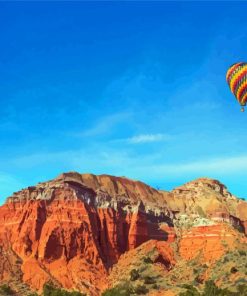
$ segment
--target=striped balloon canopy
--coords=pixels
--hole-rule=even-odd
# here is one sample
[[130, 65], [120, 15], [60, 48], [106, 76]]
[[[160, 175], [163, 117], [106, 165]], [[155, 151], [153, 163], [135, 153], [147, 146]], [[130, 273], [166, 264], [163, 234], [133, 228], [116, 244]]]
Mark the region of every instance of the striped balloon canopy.
[[231, 91], [235, 96], [238, 101], [242, 107], [241, 111], [244, 111], [243, 105], [244, 106], [246, 105], [247, 97], [247, 63], [243, 62], [239, 62], [232, 65], [228, 70], [226, 75], [226, 79]]

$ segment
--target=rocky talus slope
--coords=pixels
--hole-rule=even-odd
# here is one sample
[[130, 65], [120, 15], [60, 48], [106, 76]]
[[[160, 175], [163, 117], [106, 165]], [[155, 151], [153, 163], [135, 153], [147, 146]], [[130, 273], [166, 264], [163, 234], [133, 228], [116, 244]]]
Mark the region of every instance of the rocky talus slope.
[[[171, 277], [180, 267], [182, 280], [187, 277], [192, 280], [193, 276], [186, 268], [188, 262], [195, 261], [198, 266], [205, 264], [209, 267], [203, 271], [202, 280], [210, 277], [215, 263], [227, 253], [237, 249], [243, 249], [246, 245], [247, 221], [247, 203], [230, 194], [224, 185], [217, 181], [205, 178], [195, 180], [169, 192], [157, 190], [141, 182], [119, 177], [104, 175], [81, 174], [72, 172], [63, 174], [53, 180], [29, 187], [13, 194], [0, 209], [0, 283], [7, 283], [16, 291], [16, 295], [27, 295], [32, 290], [41, 293], [44, 284], [50, 281], [53, 285], [70, 290], [77, 290], [93, 296], [98, 296], [106, 289], [127, 281], [134, 266], [147, 265], [147, 274], [150, 270], [158, 276], [160, 289], [165, 293], [179, 293], [179, 288], [174, 284], [176, 280]], [[155, 288], [149, 287], [150, 295], [156, 294]], [[148, 263], [142, 258], [151, 257]], [[168, 281], [163, 281], [164, 276]]]

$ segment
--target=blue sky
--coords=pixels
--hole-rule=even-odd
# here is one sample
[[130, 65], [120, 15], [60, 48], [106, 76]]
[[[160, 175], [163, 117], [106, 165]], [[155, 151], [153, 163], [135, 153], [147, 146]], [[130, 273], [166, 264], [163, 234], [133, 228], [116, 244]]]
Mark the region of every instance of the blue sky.
[[195, 178], [205, 176], [218, 179], [226, 185], [232, 193], [247, 198], [247, 135], [246, 130], [247, 114], [242, 114], [225, 81], [225, 71], [234, 62], [247, 60], [247, 2], [220, 2], [32, 2], [0, 2], [0, 117], [0, 203], [14, 191], [55, 177], [62, 172], [69, 171], [89, 172], [97, 174], [105, 173], [139, 179], [153, 186], [169, 190]]

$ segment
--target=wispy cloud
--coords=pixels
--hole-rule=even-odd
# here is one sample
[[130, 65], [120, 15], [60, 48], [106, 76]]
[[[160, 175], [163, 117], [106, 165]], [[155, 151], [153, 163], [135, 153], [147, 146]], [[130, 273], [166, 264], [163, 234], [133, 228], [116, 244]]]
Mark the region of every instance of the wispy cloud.
[[[39, 182], [51, 178], [64, 171], [74, 170], [80, 172], [86, 172], [98, 174], [105, 173], [115, 175], [126, 176], [134, 179], [138, 179], [151, 184], [170, 182], [174, 183], [182, 182], [205, 176], [229, 182], [233, 180], [246, 178], [247, 155], [204, 158], [199, 158], [193, 161], [181, 162], [172, 161], [169, 157], [160, 152], [148, 154], [138, 154], [131, 150], [102, 147], [100, 151], [93, 147], [87, 151], [81, 150], [70, 150], [61, 152], [43, 153], [28, 155], [17, 158], [12, 160], [12, 165], [25, 171], [32, 169], [37, 170], [45, 165], [47, 166], [47, 171], [43, 176], [44, 179], [38, 178]], [[21, 188], [22, 184], [13, 177], [0, 172], [0, 197], [5, 197], [13, 191]], [[56, 163], [56, 170], [52, 169]]]
[[171, 136], [169, 135], [162, 134], [158, 133], [160, 134], [142, 134], [125, 139], [121, 140], [131, 144], [139, 144], [155, 142], [165, 141], [171, 139]]
[[[227, 176], [241, 174], [245, 174], [247, 165], [247, 155], [218, 157], [201, 157], [187, 162], [183, 161], [179, 162], [173, 161], [166, 155], [160, 151], [153, 152], [152, 154], [146, 153], [139, 154], [136, 151], [118, 148], [118, 149], [103, 145], [99, 151], [97, 145], [86, 149], [59, 151], [61, 152], [40, 153], [32, 154], [14, 158], [9, 162], [12, 166], [25, 169], [36, 168], [48, 163], [51, 164], [55, 163], [62, 169], [73, 169], [83, 171], [91, 171], [92, 173], [99, 170], [107, 172], [111, 171], [119, 175], [123, 170], [125, 174], [137, 178], [142, 178], [147, 180], [150, 176], [148, 172], [152, 171], [152, 178], [162, 178], [175, 179], [182, 176], [195, 175], [199, 176], [204, 175], [218, 175]], [[166, 136], [158, 134], [154, 135], [142, 135], [134, 137], [128, 139], [129, 142], [134, 144], [159, 141], [166, 140]], [[11, 178], [8, 179], [8, 176], [4, 175], [4, 180], [11, 182]], [[0, 183], [3, 178], [0, 173]]]
[[176, 176], [189, 174], [191, 173], [196, 174], [199, 176], [203, 174], [212, 175], [220, 174], [223, 175], [229, 175], [238, 173], [239, 174], [246, 170], [247, 164], [247, 158], [246, 154], [241, 156], [231, 157], [217, 158], [213, 158], [193, 161], [185, 163], [175, 163], [163, 164], [151, 165], [145, 168], [153, 171], [151, 173], [157, 176], [160, 175]]
[[131, 117], [132, 113], [130, 112], [118, 112], [120, 113], [116, 113], [109, 115], [105, 116], [96, 120], [95, 124], [89, 128], [80, 132], [75, 132], [74, 131], [73, 136], [80, 137], [91, 137], [100, 135], [104, 134], [108, 132], [116, 126], [126, 121]]

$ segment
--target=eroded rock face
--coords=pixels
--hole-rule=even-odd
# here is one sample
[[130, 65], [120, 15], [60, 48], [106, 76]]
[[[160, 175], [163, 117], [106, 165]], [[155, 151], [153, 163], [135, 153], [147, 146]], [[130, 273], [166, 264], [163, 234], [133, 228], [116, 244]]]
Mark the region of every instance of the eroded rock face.
[[225, 186], [218, 181], [206, 178], [200, 178], [198, 179], [176, 188], [172, 191], [174, 203], [177, 207], [176, 214], [185, 213], [192, 216], [197, 214], [203, 217], [208, 218], [216, 222], [226, 222], [236, 227], [242, 228], [243, 231], [247, 234], [246, 228], [247, 214], [247, 203], [239, 199], [230, 193]]
[[238, 237], [236, 231], [224, 224], [215, 224], [217, 225], [203, 226], [193, 227], [189, 230], [183, 232], [179, 244], [179, 250], [181, 257], [187, 260], [191, 260], [197, 258], [202, 263], [212, 263], [216, 261], [226, 252], [232, 250], [236, 247], [236, 241]]
[[[107, 282], [106, 278], [109, 268], [118, 261], [119, 256], [125, 252], [138, 246], [148, 240], [154, 238], [162, 240], [174, 240], [174, 235], [172, 227], [168, 226], [167, 222], [171, 223], [170, 218], [163, 214], [146, 211], [145, 206], [141, 199], [141, 192], [144, 196], [150, 194], [141, 187], [135, 192], [131, 192], [128, 186], [119, 182], [114, 182], [108, 177], [102, 180], [107, 184], [96, 188], [99, 184], [88, 184], [88, 175], [85, 183], [78, 173], [74, 175], [69, 174], [61, 176], [53, 181], [40, 184], [35, 187], [30, 187], [13, 195], [0, 210], [0, 245], [7, 250], [10, 246], [18, 257], [24, 262], [21, 267], [23, 274], [23, 280], [35, 289], [41, 290], [46, 281], [52, 280], [68, 289], [78, 289], [82, 291], [90, 291], [91, 295], [98, 295], [100, 290], [106, 286]], [[162, 229], [158, 226], [161, 222], [166, 226]], [[128, 180], [132, 187], [135, 182]], [[154, 191], [157, 196], [161, 195]]]
[[[130, 252], [148, 241], [153, 244], [160, 254], [158, 258], [166, 258], [167, 262], [174, 264], [174, 258], [168, 245], [176, 241], [175, 225], [180, 238], [179, 253], [182, 258], [190, 260], [202, 249], [205, 254], [205, 260], [209, 260], [214, 246], [218, 238], [222, 237], [222, 233], [226, 233], [226, 239], [234, 239], [233, 235], [229, 238], [227, 231], [220, 228], [219, 223], [229, 223], [236, 226], [246, 227], [246, 203], [231, 195], [223, 185], [217, 181], [208, 179], [198, 179], [174, 190], [170, 193], [156, 190], [141, 182], [130, 180], [126, 178], [105, 175], [97, 176], [88, 174], [66, 173], [53, 180], [33, 186], [12, 195], [0, 209], [0, 282], [9, 281], [15, 272], [14, 266], [19, 268], [18, 273], [22, 280], [34, 290], [41, 290], [45, 282], [50, 281], [67, 289], [73, 289], [88, 293], [93, 296], [99, 295], [108, 285], [108, 275], [112, 268], [126, 252]], [[180, 231], [180, 225], [175, 221], [184, 221], [190, 223], [180, 215], [204, 222], [203, 226], [193, 225], [191, 232], [184, 232], [184, 228]], [[219, 245], [219, 257], [222, 250]], [[203, 220], [197, 216], [205, 216]], [[210, 225], [207, 224], [210, 219]]]
[[[176, 264], [176, 261], [174, 251], [169, 243], [165, 242], [166, 241], [149, 240], [138, 247], [120, 256], [118, 264], [114, 265], [108, 278], [109, 286], [113, 286], [117, 284], [120, 280], [128, 281], [130, 278], [130, 274], [131, 270], [136, 269], [136, 270], [145, 269], [144, 261], [143, 263], [144, 258], [149, 258], [154, 265], [159, 269], [166, 273]], [[150, 264], [146, 266], [151, 266]]]

